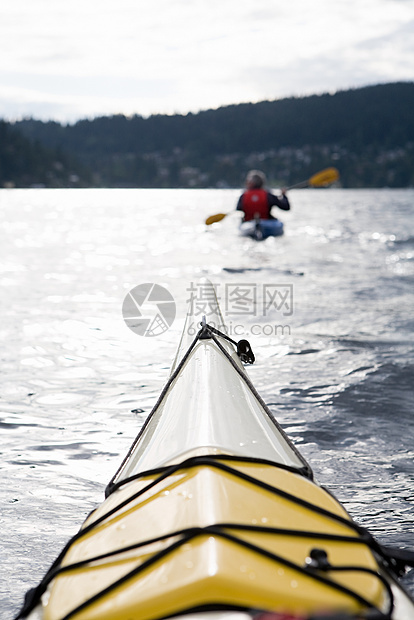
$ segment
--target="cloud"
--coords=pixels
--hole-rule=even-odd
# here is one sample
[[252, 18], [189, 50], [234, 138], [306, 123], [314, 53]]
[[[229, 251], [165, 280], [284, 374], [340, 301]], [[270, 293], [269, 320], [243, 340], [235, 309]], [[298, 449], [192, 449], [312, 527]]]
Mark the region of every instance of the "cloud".
[[38, 115], [44, 101], [43, 116], [58, 108], [72, 120], [78, 115], [117, 113], [186, 112], [233, 103], [330, 90], [379, 81], [414, 78], [412, 65], [414, 0], [344, 0], [334, 3], [330, 0], [319, 0], [317, 6], [305, 0], [250, 0], [198, 0], [154, 0], [150, 3], [138, 3], [134, 0], [53, 0], [15, 0], [0, 7], [0, 113], [6, 116], [15, 95], [14, 109]]

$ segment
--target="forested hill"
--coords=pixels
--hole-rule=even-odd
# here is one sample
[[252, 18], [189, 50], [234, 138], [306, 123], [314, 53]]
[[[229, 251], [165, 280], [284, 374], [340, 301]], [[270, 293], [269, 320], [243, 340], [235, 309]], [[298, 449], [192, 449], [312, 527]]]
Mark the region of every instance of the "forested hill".
[[36, 140], [44, 146], [74, 156], [93, 173], [93, 184], [100, 186], [151, 187], [241, 187], [246, 170], [256, 167], [263, 169], [273, 185], [289, 185], [308, 177], [321, 168], [333, 165], [339, 168], [343, 187], [414, 187], [414, 81], [365, 87], [336, 93], [228, 106], [195, 114], [167, 116], [159, 115], [144, 118], [139, 116], [127, 117], [120, 115], [80, 121], [73, 125], [27, 120], [16, 123], [16, 128], [32, 141]]
[[82, 185], [86, 186], [91, 183], [91, 176], [90, 171], [72, 156], [58, 148], [49, 148], [41, 144], [40, 140], [26, 138], [23, 133], [5, 121], [0, 120], [0, 187], [30, 187], [34, 186], [49, 187], [66, 187]]

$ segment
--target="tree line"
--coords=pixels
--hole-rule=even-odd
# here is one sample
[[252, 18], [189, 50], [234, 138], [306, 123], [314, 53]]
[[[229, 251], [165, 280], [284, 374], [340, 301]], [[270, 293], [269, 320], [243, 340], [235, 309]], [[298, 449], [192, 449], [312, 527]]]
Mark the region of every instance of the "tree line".
[[27, 137], [13, 125], [0, 119], [0, 187], [6, 188], [49, 187], [54, 188], [76, 186], [88, 186], [92, 179], [91, 174], [87, 167], [81, 164], [77, 157], [59, 146], [52, 148], [43, 145], [41, 139]]
[[79, 121], [72, 125], [26, 119], [11, 125], [2, 121], [1, 127], [6, 136], [6, 143], [0, 133], [0, 184], [9, 181], [17, 185], [33, 183], [33, 179], [48, 186], [144, 187], [240, 187], [248, 168], [260, 168], [266, 173], [271, 185], [290, 185], [308, 177], [321, 168], [333, 165], [341, 171], [341, 182], [344, 187], [414, 187], [414, 82], [398, 82], [318, 95], [227, 106], [194, 114], [178, 115], [130, 116], [118, 115]]

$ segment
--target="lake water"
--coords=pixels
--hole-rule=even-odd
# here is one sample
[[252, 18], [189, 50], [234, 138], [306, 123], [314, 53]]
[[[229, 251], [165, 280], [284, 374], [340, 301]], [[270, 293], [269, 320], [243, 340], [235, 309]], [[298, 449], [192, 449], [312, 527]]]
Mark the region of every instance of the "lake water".
[[[203, 223], [209, 214], [232, 211], [239, 193], [233, 190], [100, 190], [0, 190], [0, 264], [2, 360], [0, 381], [1, 479], [0, 619], [13, 618], [27, 589], [36, 585], [69, 537], [75, 533], [88, 513], [102, 501], [104, 489], [161, 391], [177, 346], [187, 302], [203, 275], [215, 284], [228, 324], [236, 336], [249, 338], [258, 361], [248, 371], [256, 387], [314, 470], [316, 478], [333, 492], [358, 522], [367, 527], [381, 542], [414, 549], [413, 289], [414, 279], [414, 190], [297, 190], [290, 193], [292, 212], [279, 214], [285, 225], [285, 236], [260, 243], [238, 237], [236, 212], [208, 229]], [[146, 282], [159, 284], [171, 291], [178, 313], [172, 326], [160, 336], [142, 337], [129, 330], [122, 319], [122, 301], [131, 288]], [[405, 577], [406, 587], [414, 594], [414, 570]], [[274, 303], [265, 305], [270, 292]]]

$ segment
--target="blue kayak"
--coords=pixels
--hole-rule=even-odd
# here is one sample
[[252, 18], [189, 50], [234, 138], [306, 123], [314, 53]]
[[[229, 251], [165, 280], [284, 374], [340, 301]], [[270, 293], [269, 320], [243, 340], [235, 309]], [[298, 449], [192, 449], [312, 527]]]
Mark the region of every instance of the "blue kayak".
[[262, 240], [272, 236], [279, 236], [283, 234], [283, 222], [277, 219], [259, 219], [257, 220], [253, 220], [246, 222], [242, 222], [240, 226], [240, 234], [243, 236], [250, 237], [256, 240]]

